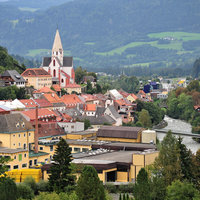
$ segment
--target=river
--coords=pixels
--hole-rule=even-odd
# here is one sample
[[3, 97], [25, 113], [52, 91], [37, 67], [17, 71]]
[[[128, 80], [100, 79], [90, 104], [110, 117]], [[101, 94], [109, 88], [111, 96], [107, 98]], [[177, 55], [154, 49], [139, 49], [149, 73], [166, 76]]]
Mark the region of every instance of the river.
[[[167, 116], [165, 116], [164, 120], [169, 124], [164, 128], [160, 130], [171, 130], [173, 132], [179, 132], [188, 133], [192, 133], [192, 128], [190, 124], [181, 120], [174, 119]], [[200, 149], [200, 143], [198, 143], [191, 138], [193, 137], [184, 136], [180, 136], [183, 138], [183, 142], [189, 150], [190, 148], [193, 153], [196, 153], [197, 150]], [[162, 141], [164, 137], [167, 134], [161, 133], [157, 133], [157, 136], [160, 141]]]

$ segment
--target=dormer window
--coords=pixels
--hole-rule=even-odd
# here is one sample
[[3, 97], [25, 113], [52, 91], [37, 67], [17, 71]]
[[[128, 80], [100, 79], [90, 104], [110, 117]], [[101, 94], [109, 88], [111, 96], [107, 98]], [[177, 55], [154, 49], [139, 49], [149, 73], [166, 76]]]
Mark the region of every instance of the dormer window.
[[21, 126], [24, 128], [25, 127], [25, 123], [23, 122]]
[[56, 52], [56, 55], [58, 55], [58, 52]]
[[19, 128], [20, 124], [19, 126], [19, 123], [16, 123], [16, 127]]

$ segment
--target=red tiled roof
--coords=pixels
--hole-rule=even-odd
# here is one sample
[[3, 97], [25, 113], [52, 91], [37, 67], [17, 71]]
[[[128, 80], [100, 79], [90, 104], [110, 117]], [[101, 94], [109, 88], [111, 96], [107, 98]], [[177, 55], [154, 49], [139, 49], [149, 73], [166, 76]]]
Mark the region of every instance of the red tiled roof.
[[135, 94], [131, 93], [133, 94], [130, 94], [136, 101], [138, 98]]
[[72, 120], [72, 117], [68, 115], [65, 113], [61, 114], [63, 115], [64, 119], [68, 121]]
[[72, 94], [70, 95], [63, 95], [61, 98], [61, 100], [65, 103], [67, 107], [75, 107], [79, 102], [79, 104], [83, 104], [83, 103], [80, 99], [76, 94]]
[[96, 111], [96, 104], [87, 104], [85, 110], [88, 111]]
[[195, 106], [194, 107], [195, 110], [200, 109], [200, 105], [197, 105]]
[[34, 108], [38, 105], [31, 99], [20, 99], [22, 100], [18, 100], [23, 104], [25, 104], [23, 105], [27, 108]]
[[36, 77], [41, 76], [52, 77], [49, 73], [42, 68], [29, 68], [25, 70], [21, 75], [24, 77]]
[[51, 103], [59, 103], [63, 102], [58, 96], [56, 93], [49, 94], [45, 93], [47, 94], [43, 94], [43, 95], [46, 99], [48, 101]]
[[64, 88], [81, 88], [81, 86], [77, 84], [73, 83], [75, 84], [69, 84]]
[[[56, 113], [47, 109], [43, 108], [45, 109], [38, 109], [38, 119], [46, 118], [49, 117], [53, 117], [53, 116], [57, 117]], [[36, 118], [36, 111], [35, 109], [31, 109], [31, 110], [20, 112], [30, 118], [30, 120], [35, 120]]]
[[45, 87], [40, 88], [42, 89], [36, 90], [32, 93], [55, 93], [55, 91], [54, 91], [49, 88], [45, 86]]
[[89, 94], [81, 94], [81, 98], [82, 96], [85, 100], [86, 101], [97, 100], [97, 97], [93, 95]]
[[132, 105], [127, 99], [127, 101], [124, 99], [120, 99], [118, 100], [114, 100], [114, 103], [115, 101], [118, 105], [122, 106], [123, 105], [129, 106]]
[[139, 94], [146, 95], [144, 91], [142, 90], [141, 90], [137, 93]]
[[34, 99], [34, 100], [38, 105], [40, 108], [51, 107], [53, 106], [50, 102], [45, 99]]
[[57, 84], [51, 86], [56, 90], [54, 91], [60, 92], [61, 91], [61, 87]]

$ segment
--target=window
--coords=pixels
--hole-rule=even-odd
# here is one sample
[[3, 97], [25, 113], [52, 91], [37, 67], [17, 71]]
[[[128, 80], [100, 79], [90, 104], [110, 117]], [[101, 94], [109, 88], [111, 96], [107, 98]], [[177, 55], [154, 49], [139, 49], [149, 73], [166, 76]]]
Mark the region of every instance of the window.
[[86, 152], [90, 149], [87, 148], [82, 148], [82, 152]]
[[72, 147], [69, 147], [70, 151], [72, 151]]
[[53, 145], [50, 146], [50, 151], [53, 151]]
[[18, 136], [20, 137], [22, 135], [19, 134]]
[[53, 66], [55, 66], [55, 60], [53, 60]]
[[34, 165], [38, 164], [37, 163], [37, 159], [34, 159]]
[[16, 159], [16, 155], [15, 154], [14, 159]]
[[56, 55], [58, 55], [58, 52], [56, 52]]
[[64, 79], [61, 79], [62, 84], [64, 81]]
[[32, 166], [32, 160], [29, 161], [29, 166]]
[[80, 152], [80, 148], [74, 148], [75, 153], [76, 152]]
[[13, 168], [14, 169], [18, 169], [18, 165], [14, 165]]
[[25, 145], [24, 143], [23, 148], [26, 149], [26, 144]]
[[22, 168], [26, 168], [27, 166], [27, 164], [22, 164]]
[[21, 146], [20, 142], [19, 144], [19, 148]]
[[25, 159], [26, 158], [26, 154], [24, 154]]
[[15, 137], [15, 135], [12, 136]]
[[15, 146], [15, 143], [13, 143], [13, 146]]
[[29, 131], [29, 136], [31, 136], [31, 133]]
[[43, 147], [40, 147], [40, 150], [43, 150]]
[[18, 155], [19, 161], [22, 161], [22, 154], [20, 154]]
[[26, 137], [26, 134], [24, 132], [24, 137]]
[[53, 73], [53, 77], [56, 77], [56, 70], [54, 68]]

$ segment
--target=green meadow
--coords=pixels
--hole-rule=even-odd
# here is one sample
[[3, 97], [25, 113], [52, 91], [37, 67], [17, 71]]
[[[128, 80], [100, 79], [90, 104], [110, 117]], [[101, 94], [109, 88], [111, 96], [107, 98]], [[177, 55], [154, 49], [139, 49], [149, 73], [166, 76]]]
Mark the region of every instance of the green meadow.
[[[145, 45], [143, 44], [148, 44], [154, 47], [156, 47], [160, 49], [171, 49], [179, 51], [176, 53], [180, 54], [187, 53], [192, 53], [189, 51], [184, 51], [182, 47], [182, 43], [185, 41], [196, 40], [200, 40], [200, 33], [196, 33], [178, 32], [162, 32], [160, 33], [154, 33], [148, 34], [148, 37], [152, 39], [155, 39], [155, 41], [145, 42], [132, 42], [125, 45], [111, 50], [106, 52], [98, 52], [94, 53], [97, 55], [106, 56], [112, 56], [115, 54], [122, 54], [126, 49], [131, 48], [138, 46]], [[160, 38], [170, 37], [175, 39], [173, 40], [171, 40], [169, 44], [159, 44], [158, 41]], [[129, 56], [131, 56], [130, 54]]]
[[[51, 49], [32, 49], [31, 51], [30, 49], [26, 55], [27, 56], [33, 57], [43, 55], [41, 56], [47, 55], [45, 56], [50, 56], [51, 54]], [[67, 50], [64, 50], [64, 54], [65, 56], [69, 56], [71, 52]]]

